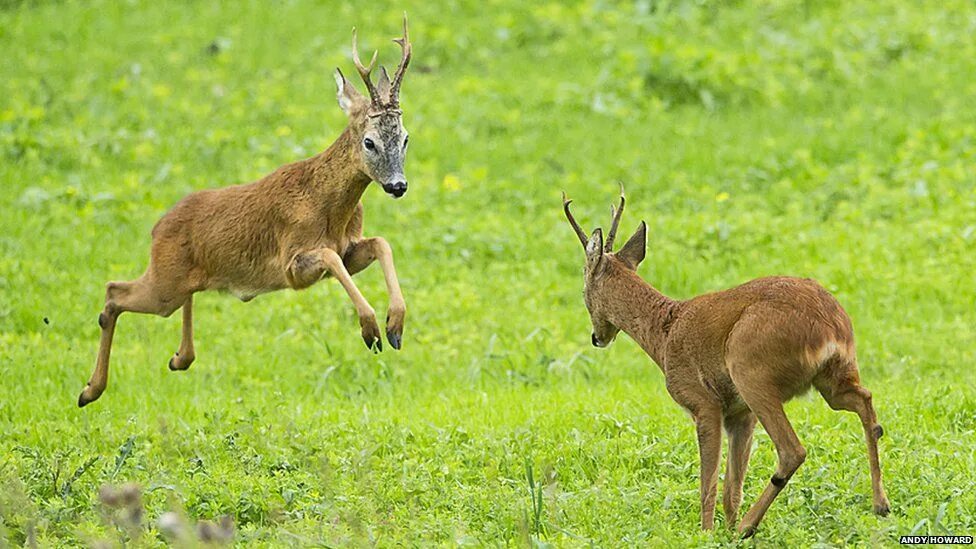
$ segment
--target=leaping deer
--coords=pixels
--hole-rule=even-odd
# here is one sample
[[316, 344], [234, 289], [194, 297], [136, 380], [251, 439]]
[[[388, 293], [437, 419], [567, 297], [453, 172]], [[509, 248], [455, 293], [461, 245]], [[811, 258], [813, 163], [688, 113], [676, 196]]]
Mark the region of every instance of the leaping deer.
[[663, 371], [668, 392], [695, 419], [700, 455], [701, 528], [713, 529], [723, 424], [729, 440], [723, 503], [727, 525], [735, 525], [756, 421], [761, 422], [776, 448], [779, 463], [769, 483], [737, 528], [744, 537], [752, 536], [768, 508], [806, 458], [806, 453], [783, 410], [783, 403], [814, 385], [832, 409], [857, 412], [864, 429], [872, 484], [874, 511], [884, 517], [891, 509], [882, 484], [877, 442], [884, 432], [877, 421], [870, 391], [860, 385], [851, 320], [836, 299], [814, 280], [785, 277], [759, 278], [734, 288], [680, 301], [667, 298], [635, 273], [645, 256], [647, 227], [644, 222], [618, 252], [612, 250], [625, 201], [622, 187], [619, 207], [612, 211], [612, 223], [605, 242], [599, 228], [588, 238], [570, 213], [570, 200], [563, 194], [563, 210], [585, 251], [584, 298], [592, 323], [592, 345], [605, 348], [621, 330], [633, 338]]
[[99, 398], [106, 387], [111, 346], [118, 316], [124, 312], [150, 313], [166, 317], [183, 307], [182, 342], [169, 363], [170, 370], [186, 370], [195, 358], [192, 335], [192, 294], [206, 290], [229, 291], [245, 302], [262, 293], [288, 288], [303, 290], [327, 275], [339, 280], [358, 312], [362, 336], [368, 348], [382, 350], [381, 336], [374, 311], [353, 282], [352, 276], [377, 260], [381, 265], [389, 295], [386, 336], [392, 348], [400, 350], [405, 308], [390, 246], [382, 237], [363, 238], [363, 194], [371, 180], [380, 183], [385, 192], [399, 199], [408, 189], [403, 167], [408, 137], [401, 118], [399, 91], [412, 54], [405, 15], [402, 38], [393, 40], [402, 48], [402, 58], [391, 80], [383, 67], [375, 85], [370, 77], [378, 54], [364, 67], [358, 55], [356, 30], [352, 39], [353, 61], [370, 95], [368, 100], [336, 69], [337, 98], [350, 123], [330, 147], [318, 155], [282, 167], [258, 181], [249, 184], [196, 192], [177, 203], [153, 228], [150, 264], [143, 276], [133, 281], [108, 283], [104, 309], [98, 318], [101, 337], [96, 367], [77, 404], [82, 407]]

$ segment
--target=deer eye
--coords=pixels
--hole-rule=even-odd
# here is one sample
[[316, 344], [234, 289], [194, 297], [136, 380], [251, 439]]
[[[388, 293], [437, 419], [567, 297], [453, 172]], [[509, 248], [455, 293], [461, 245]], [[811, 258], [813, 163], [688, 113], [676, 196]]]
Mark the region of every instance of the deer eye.
[[375, 151], [376, 147], [375, 148], [375, 144], [372, 139], [368, 138], [365, 138], [363, 143], [366, 149], [371, 151]]

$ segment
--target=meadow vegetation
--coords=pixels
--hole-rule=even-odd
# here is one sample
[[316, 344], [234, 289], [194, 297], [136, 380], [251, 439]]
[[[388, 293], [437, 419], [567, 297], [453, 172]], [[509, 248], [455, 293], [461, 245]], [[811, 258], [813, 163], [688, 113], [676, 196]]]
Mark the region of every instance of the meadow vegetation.
[[[874, 517], [861, 428], [855, 414], [832, 412], [815, 392], [786, 407], [809, 456], [748, 545], [894, 545], [901, 533], [976, 534], [976, 78], [976, 8], [970, 0], [845, 2], [834, 0], [572, 2], [460, 1], [447, 8], [432, 2], [36, 2], [0, 1], [0, 410], [0, 545], [163, 544], [155, 519], [174, 508], [196, 521], [232, 515], [240, 545], [398, 545], [715, 546], [740, 544], [718, 514], [716, 532], [698, 530], [698, 457], [693, 424], [667, 394], [659, 369], [625, 336], [607, 350], [594, 349], [581, 296], [583, 255], [561, 212], [560, 191], [567, 190], [585, 227], [605, 226], [621, 180], [630, 198], [621, 233], [647, 220], [649, 249], [639, 274], [673, 298], [688, 297], [773, 273], [811, 276], [833, 291], [853, 319], [862, 374], [885, 430], [880, 453], [893, 514]], [[377, 48], [387, 65], [400, 58], [393, 43], [403, 8], [409, 11], [415, 58], [403, 86], [404, 123], [411, 134], [408, 195], [395, 202], [375, 187], [365, 194], [367, 235], [382, 235], [392, 243], [408, 309], [403, 351], [372, 354], [363, 346], [354, 310], [339, 285], [329, 280], [303, 292], [274, 292], [244, 305], [229, 295], [200, 294], [195, 301], [197, 362], [185, 373], [165, 367], [180, 338], [178, 320], [126, 314], [119, 323], [108, 390], [98, 402], [79, 410], [74, 403], [94, 364], [105, 281], [136, 278], [147, 264], [150, 227], [172, 204], [193, 190], [245, 182], [326, 148], [345, 126], [331, 74], [338, 66], [351, 75], [350, 28], [358, 25], [362, 50]], [[96, 495], [103, 484], [141, 484], [147, 531], [139, 537], [111, 521]], [[759, 494], [775, 467], [774, 448], [760, 428], [745, 489], [746, 506]], [[387, 308], [382, 274], [375, 265], [355, 279], [378, 312]]]

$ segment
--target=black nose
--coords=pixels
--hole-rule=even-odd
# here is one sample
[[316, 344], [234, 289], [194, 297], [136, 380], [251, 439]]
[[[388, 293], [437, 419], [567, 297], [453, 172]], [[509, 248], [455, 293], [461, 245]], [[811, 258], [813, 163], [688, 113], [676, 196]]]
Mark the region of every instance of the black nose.
[[396, 198], [403, 196], [407, 190], [407, 181], [398, 181], [391, 184], [389, 183], [383, 184], [384, 191], [390, 194]]
[[601, 346], [599, 341], [595, 333], [591, 333], [591, 339], [592, 345], [596, 347], [600, 347]]

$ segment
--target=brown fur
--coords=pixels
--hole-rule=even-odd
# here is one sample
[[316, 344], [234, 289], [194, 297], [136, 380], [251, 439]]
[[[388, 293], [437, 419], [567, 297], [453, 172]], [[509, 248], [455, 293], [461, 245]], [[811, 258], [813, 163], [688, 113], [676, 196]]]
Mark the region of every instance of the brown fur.
[[[207, 290], [227, 290], [247, 302], [259, 294], [286, 288], [304, 289], [325, 276], [335, 277], [346, 290], [359, 315], [362, 336], [368, 348], [383, 349], [374, 310], [356, 288], [350, 277], [378, 260], [383, 270], [390, 298], [386, 337], [393, 348], [400, 349], [405, 309], [389, 244], [381, 237], [363, 238], [363, 206], [360, 199], [371, 181], [378, 181], [397, 198], [407, 190], [402, 166], [407, 144], [399, 107], [399, 84], [409, 59], [410, 46], [404, 20], [404, 37], [398, 40], [405, 54], [392, 86], [383, 71], [382, 95], [372, 95], [368, 101], [337, 71], [338, 99], [350, 122], [336, 141], [324, 153], [285, 166], [253, 183], [196, 192], [177, 203], [153, 228], [150, 263], [144, 275], [133, 281], [108, 283], [104, 311], [98, 316], [102, 334], [95, 370], [77, 402], [81, 407], [99, 398], [107, 384], [109, 357], [117, 319], [122, 312], [138, 312], [168, 316], [183, 307], [183, 333], [181, 345], [168, 364], [172, 370], [186, 370], [195, 358], [192, 335], [192, 294]], [[368, 71], [360, 71], [373, 93]]]
[[[727, 523], [731, 526], [736, 522], [755, 421], [762, 423], [778, 451], [778, 467], [763, 493], [738, 526], [744, 536], [752, 535], [773, 500], [807, 456], [783, 410], [783, 403], [814, 385], [833, 409], [855, 411], [862, 421], [868, 451], [875, 511], [882, 515], [888, 514], [890, 505], [883, 489], [877, 447], [881, 431], [871, 400], [871, 393], [860, 385], [851, 321], [836, 299], [814, 280], [785, 277], [760, 278], [727, 290], [707, 294], [687, 300], [672, 300], [641, 279], [636, 272], [646, 250], [646, 227], [644, 223], [617, 254], [604, 244], [600, 228], [587, 240], [575, 222], [564, 199], [564, 208], [587, 253], [584, 297], [593, 324], [593, 345], [608, 346], [620, 329], [634, 339], [663, 370], [668, 392], [695, 420], [700, 452], [701, 508], [702, 528], [713, 528], [723, 424], [730, 438], [723, 503]], [[623, 205], [623, 197], [610, 232], [614, 235]]]

